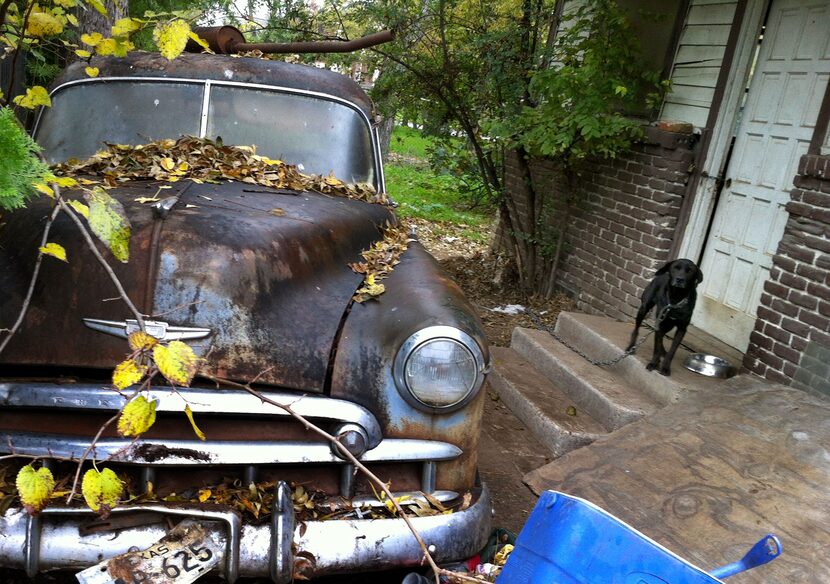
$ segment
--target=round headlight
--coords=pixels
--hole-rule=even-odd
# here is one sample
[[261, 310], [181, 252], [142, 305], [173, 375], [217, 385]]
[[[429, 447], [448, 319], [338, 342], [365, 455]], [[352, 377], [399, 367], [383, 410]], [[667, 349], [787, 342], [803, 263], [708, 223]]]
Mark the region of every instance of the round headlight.
[[453, 327], [435, 326], [420, 330], [407, 339], [396, 356], [394, 369], [397, 385], [404, 398], [413, 405], [430, 411], [456, 409], [473, 398], [482, 384], [484, 367], [482, 354], [477, 343], [467, 334]]

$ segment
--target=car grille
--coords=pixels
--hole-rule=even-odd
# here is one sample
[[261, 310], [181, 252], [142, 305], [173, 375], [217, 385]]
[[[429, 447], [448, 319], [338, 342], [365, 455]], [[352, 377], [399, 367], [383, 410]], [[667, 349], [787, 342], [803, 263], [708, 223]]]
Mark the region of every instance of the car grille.
[[[174, 493], [192, 497], [192, 490], [222, 482], [238, 481], [242, 484], [284, 480], [332, 495], [350, 498], [371, 493], [369, 483], [356, 476], [354, 465], [340, 457], [326, 439], [309, 430], [287, 412], [242, 390], [221, 388], [154, 389], [144, 395], [157, 403], [157, 419], [152, 429], [137, 440], [119, 436], [112, 422], [87, 453], [92, 437], [124, 404], [126, 395], [100, 385], [9, 382], [0, 384], [0, 453], [42, 457], [52, 466], [75, 465], [74, 461], [86, 456], [116, 469], [136, 493], [151, 487], [158, 497]], [[378, 422], [368, 410], [351, 402], [315, 395], [304, 395], [294, 392], [262, 391], [264, 397], [286, 405], [333, 435], [342, 425], [358, 426], [366, 435], [368, 448], [359, 459], [383, 480], [392, 479], [394, 491], [422, 491], [435, 494], [436, 463], [458, 457], [462, 451], [450, 443], [426, 440], [383, 438]], [[193, 412], [198, 425], [208, 438], [205, 442], [198, 439], [183, 412], [187, 404]], [[450, 498], [450, 493], [441, 493], [441, 499]]]

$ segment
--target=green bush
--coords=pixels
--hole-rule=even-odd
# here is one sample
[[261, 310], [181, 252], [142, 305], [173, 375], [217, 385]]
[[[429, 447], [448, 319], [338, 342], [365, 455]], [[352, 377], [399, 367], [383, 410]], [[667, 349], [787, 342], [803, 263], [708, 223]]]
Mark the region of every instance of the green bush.
[[32, 186], [34, 182], [43, 181], [48, 169], [46, 165], [37, 158], [39, 148], [24, 131], [17, 121], [11, 109], [4, 107], [0, 109], [0, 209], [7, 210], [18, 208], [24, 206], [26, 201], [34, 192]]

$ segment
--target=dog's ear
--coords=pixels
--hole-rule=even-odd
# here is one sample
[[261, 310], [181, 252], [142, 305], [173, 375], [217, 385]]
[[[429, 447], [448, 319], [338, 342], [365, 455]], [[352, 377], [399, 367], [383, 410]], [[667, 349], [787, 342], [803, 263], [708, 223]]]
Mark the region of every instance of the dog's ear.
[[668, 262], [660, 268], [659, 268], [655, 274], [655, 276], [663, 274], [668, 272], [671, 266], [674, 262], [674, 260], [669, 262]]
[[695, 279], [695, 283], [696, 285], [701, 283], [702, 282], [704, 277], [703, 276], [702, 270], [699, 268], [697, 268], [696, 273]]

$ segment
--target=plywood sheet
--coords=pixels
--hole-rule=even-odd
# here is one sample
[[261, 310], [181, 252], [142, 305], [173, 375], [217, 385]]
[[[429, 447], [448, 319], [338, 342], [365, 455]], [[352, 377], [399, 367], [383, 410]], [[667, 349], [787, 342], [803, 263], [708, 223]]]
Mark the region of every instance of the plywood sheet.
[[552, 488], [591, 500], [697, 565], [707, 569], [739, 559], [752, 543], [770, 531], [781, 537], [785, 553], [771, 564], [739, 576], [742, 584], [797, 582], [804, 584], [827, 584], [830, 576], [830, 401], [789, 388], [770, 384], [748, 376], [740, 376], [714, 390], [702, 391], [524, 476], [534, 492]]

